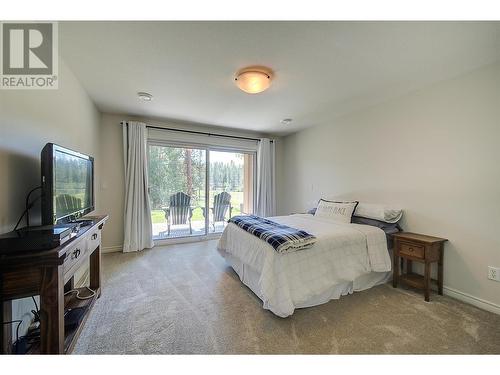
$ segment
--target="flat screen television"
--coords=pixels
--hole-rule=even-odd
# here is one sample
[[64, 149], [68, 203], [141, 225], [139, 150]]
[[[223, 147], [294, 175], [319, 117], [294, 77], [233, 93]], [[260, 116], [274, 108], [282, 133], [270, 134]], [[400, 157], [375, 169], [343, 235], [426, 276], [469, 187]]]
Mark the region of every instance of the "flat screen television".
[[41, 208], [43, 225], [51, 225], [71, 222], [94, 210], [94, 192], [93, 188], [94, 172], [94, 161], [93, 157], [62, 147], [52, 143], [47, 143], [41, 152], [42, 188]]

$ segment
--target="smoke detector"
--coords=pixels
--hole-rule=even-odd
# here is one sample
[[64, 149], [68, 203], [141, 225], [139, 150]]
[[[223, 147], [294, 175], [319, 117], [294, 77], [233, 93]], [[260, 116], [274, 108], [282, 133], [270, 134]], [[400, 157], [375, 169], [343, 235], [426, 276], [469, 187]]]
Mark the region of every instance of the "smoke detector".
[[146, 92], [138, 92], [137, 94], [140, 100], [145, 102], [149, 102], [153, 100], [153, 96], [150, 94]]

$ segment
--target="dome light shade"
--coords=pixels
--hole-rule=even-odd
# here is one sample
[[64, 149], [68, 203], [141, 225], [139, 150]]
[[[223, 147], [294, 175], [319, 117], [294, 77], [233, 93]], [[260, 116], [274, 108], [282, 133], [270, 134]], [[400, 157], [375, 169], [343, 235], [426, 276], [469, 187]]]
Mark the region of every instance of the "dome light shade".
[[249, 68], [241, 71], [236, 75], [235, 80], [236, 85], [243, 91], [250, 94], [254, 94], [262, 92], [269, 88], [271, 81], [271, 74], [262, 70], [258, 70]]

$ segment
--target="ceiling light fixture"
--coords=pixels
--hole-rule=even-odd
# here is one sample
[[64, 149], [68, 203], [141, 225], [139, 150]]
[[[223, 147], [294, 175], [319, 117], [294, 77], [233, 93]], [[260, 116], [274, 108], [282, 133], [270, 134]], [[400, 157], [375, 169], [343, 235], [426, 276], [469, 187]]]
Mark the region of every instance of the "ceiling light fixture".
[[237, 86], [243, 91], [250, 94], [254, 94], [262, 92], [269, 88], [271, 83], [272, 75], [270, 69], [263, 67], [248, 67], [239, 71], [236, 75], [234, 79]]
[[293, 120], [290, 118], [284, 118], [286, 119], [282, 119], [280, 122], [284, 125], [289, 125]]
[[145, 102], [149, 102], [153, 100], [153, 96], [151, 94], [144, 92], [138, 92], [137, 94], [140, 100]]

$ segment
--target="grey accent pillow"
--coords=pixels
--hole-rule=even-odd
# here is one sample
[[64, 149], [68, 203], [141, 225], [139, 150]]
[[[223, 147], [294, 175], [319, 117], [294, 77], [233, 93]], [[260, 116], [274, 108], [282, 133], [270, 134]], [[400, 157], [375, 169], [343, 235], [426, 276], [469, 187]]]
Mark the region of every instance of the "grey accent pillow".
[[393, 239], [391, 235], [398, 232], [402, 231], [402, 229], [398, 223], [389, 223], [382, 221], [356, 216], [352, 216], [352, 223], [358, 224], [369, 225], [377, 227], [381, 229], [385, 232], [387, 239], [387, 245], [390, 250], [393, 246]]
[[383, 230], [388, 234], [390, 234], [398, 232], [402, 230], [398, 223], [389, 223], [382, 221], [357, 216], [353, 216], [352, 219], [352, 223], [359, 224], [369, 225], [377, 227]]

